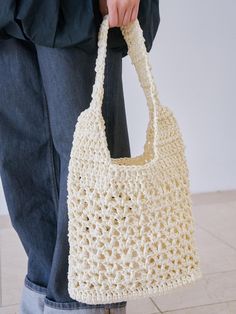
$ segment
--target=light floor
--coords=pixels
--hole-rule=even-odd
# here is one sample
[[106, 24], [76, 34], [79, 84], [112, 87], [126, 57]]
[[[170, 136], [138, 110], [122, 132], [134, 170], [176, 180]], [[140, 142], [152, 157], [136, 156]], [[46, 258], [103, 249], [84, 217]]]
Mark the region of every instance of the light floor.
[[[170, 294], [164, 296], [128, 302], [127, 310], [127, 314], [155, 314], [159, 313], [178, 314], [236, 314], [236, 191], [228, 191], [226, 192], [221, 192], [193, 195], [193, 212], [196, 224], [196, 236], [199, 248], [203, 274], [203, 278], [188, 288], [180, 288]], [[8, 216], [0, 216], [0, 264], [1, 268], [0, 279], [0, 314], [9, 314], [18, 313], [18, 308], [23, 280], [26, 270], [26, 257], [22, 247], [14, 230], [10, 225]]]

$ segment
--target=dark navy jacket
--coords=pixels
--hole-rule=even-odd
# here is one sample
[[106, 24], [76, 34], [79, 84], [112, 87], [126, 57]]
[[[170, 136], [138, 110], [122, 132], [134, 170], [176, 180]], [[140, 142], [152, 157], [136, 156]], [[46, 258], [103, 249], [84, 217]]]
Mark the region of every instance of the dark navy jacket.
[[[98, 0], [1, 0], [0, 11], [0, 41], [12, 37], [31, 41], [36, 44], [51, 47], [63, 47], [76, 46], [88, 52], [94, 52], [97, 48], [97, 36], [102, 17], [99, 10]], [[150, 50], [158, 28], [160, 20], [159, 11], [159, 0], [141, 0], [139, 9], [138, 18], [144, 33], [146, 47], [148, 51]], [[109, 29], [108, 38], [108, 47], [110, 48], [122, 50], [124, 57], [127, 53], [127, 47], [119, 27]]]

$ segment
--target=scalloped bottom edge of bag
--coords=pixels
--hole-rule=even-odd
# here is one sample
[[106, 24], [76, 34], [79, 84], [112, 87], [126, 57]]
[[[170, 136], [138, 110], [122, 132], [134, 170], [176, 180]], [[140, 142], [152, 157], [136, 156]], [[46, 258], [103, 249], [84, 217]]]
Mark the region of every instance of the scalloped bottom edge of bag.
[[191, 284], [195, 283], [195, 281], [204, 277], [200, 268], [184, 276], [171, 280], [167, 283], [160, 286], [149, 287], [138, 292], [124, 293], [125, 294], [119, 293], [119, 296], [111, 294], [104, 296], [99, 297], [95, 297], [91, 295], [86, 295], [76, 292], [76, 288], [68, 287], [68, 291], [71, 298], [75, 299], [77, 301], [89, 304], [102, 304], [120, 302], [132, 300], [149, 297], [153, 297], [163, 295], [169, 293], [174, 289], [187, 287]]

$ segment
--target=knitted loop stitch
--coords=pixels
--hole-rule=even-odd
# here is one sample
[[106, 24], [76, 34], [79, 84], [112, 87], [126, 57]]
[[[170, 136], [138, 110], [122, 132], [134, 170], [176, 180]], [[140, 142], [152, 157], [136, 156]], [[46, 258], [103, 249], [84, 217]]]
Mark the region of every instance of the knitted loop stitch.
[[90, 107], [80, 113], [75, 127], [68, 169], [67, 189], [69, 257], [68, 280], [68, 290], [71, 297], [77, 301], [92, 304], [112, 303], [162, 294], [175, 288], [189, 284], [202, 277], [199, 257], [194, 234], [194, 224], [189, 186], [189, 176], [182, 137], [176, 120], [170, 109], [160, 104], [147, 53], [142, 32], [138, 20], [120, 29], [128, 45], [128, 53], [137, 72], [140, 84], [144, 91], [149, 109], [149, 120], [143, 154], [133, 157], [111, 158], [107, 143], [104, 121], [101, 110], [104, 92], [104, 74], [108, 28], [108, 16], [105, 16], [101, 25], [98, 37], [98, 52], [95, 69], [96, 74]]

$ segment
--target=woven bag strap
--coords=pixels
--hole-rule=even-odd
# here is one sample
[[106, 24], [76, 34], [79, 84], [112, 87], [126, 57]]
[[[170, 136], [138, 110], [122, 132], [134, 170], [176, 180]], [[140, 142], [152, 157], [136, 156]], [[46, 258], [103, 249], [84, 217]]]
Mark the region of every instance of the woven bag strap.
[[[139, 23], [138, 18], [135, 21], [130, 23], [126, 26], [120, 28], [128, 47], [128, 53], [138, 75], [139, 81], [146, 97], [149, 110], [149, 116], [150, 120], [153, 124], [154, 136], [154, 151], [157, 146], [157, 139], [155, 135], [157, 135], [157, 114], [160, 103], [154, 79], [151, 72], [151, 68], [142, 29]], [[91, 106], [94, 106], [96, 110], [98, 110], [100, 115], [104, 93], [104, 84], [105, 62], [107, 51], [107, 41], [109, 28], [108, 15], [105, 15], [99, 29], [98, 38], [98, 51], [95, 68], [96, 75], [95, 78], [95, 82], [93, 86]]]

